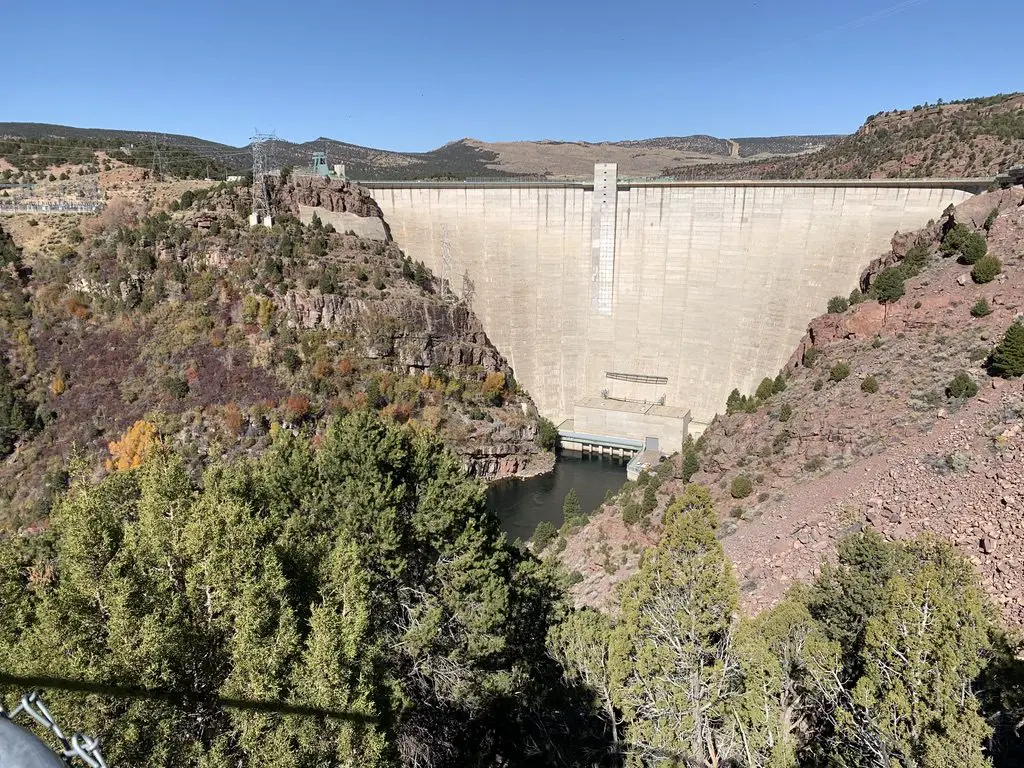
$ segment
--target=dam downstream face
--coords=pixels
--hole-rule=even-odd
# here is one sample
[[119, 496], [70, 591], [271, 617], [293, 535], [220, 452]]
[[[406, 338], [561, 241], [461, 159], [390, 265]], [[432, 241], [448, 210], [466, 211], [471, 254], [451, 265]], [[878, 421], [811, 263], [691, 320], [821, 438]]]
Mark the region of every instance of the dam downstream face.
[[823, 311], [829, 297], [849, 294], [868, 262], [888, 249], [894, 232], [915, 230], [971, 194], [953, 187], [842, 182], [803, 184], [740, 183], [615, 186], [614, 193], [581, 185], [365, 184], [381, 208], [395, 241], [412, 259], [421, 260], [437, 274], [447, 273], [456, 292], [469, 288], [472, 308], [543, 414], [559, 425], [587, 402], [647, 401], [691, 412], [694, 433], [708, 423], [734, 387], [749, 393], [765, 375], [775, 376], [805, 332], [808, 321]]

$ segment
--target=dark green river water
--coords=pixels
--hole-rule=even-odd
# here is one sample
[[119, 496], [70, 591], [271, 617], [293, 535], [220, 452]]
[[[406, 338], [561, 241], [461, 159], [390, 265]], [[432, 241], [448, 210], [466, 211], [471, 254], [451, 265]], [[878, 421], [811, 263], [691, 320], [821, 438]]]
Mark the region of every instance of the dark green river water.
[[558, 528], [563, 523], [562, 508], [564, 498], [571, 488], [575, 488], [584, 512], [589, 513], [603, 501], [607, 490], [619, 488], [626, 480], [625, 459], [592, 456], [564, 451], [559, 457], [553, 473], [523, 480], [513, 479], [503, 480], [492, 484], [487, 491], [488, 507], [497, 514], [510, 540], [528, 540], [541, 520], [548, 520]]

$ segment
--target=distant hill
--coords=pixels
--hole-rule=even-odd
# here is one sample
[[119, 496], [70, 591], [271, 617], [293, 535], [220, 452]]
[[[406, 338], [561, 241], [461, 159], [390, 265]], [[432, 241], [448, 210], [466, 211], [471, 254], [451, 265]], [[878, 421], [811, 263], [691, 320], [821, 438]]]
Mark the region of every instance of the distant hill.
[[[700, 135], [598, 143], [558, 141], [483, 142], [466, 137], [425, 153], [407, 153], [360, 146], [324, 137], [301, 143], [280, 140], [273, 142], [272, 153], [275, 165], [308, 166], [313, 152], [326, 152], [330, 163], [344, 163], [349, 177], [357, 179], [466, 178], [479, 177], [540, 176], [555, 178], [589, 178], [594, 162], [617, 162], [622, 176], [660, 176], [666, 167], [716, 163], [739, 163], [745, 158], [804, 153], [833, 145], [840, 136], [798, 136], [727, 139]], [[79, 162], [83, 147], [104, 151], [123, 147], [129, 152], [117, 159], [134, 158], [136, 165], [151, 165], [153, 146], [173, 149], [174, 162], [169, 165], [170, 172], [187, 168], [190, 175], [208, 159], [226, 171], [243, 172], [251, 166], [251, 148], [237, 147], [188, 136], [155, 132], [84, 128], [48, 124], [0, 122], [0, 156], [15, 167], [36, 170], [62, 161]]]
[[[349, 178], [367, 180], [496, 177], [590, 178], [594, 162], [616, 162], [622, 177], [674, 177], [683, 179], [838, 178], [953, 176], [990, 176], [1024, 159], [1024, 92], [876, 113], [853, 136], [815, 135], [728, 138], [700, 135], [591, 143], [552, 140], [492, 142], [463, 138], [427, 152], [401, 152], [361, 146], [324, 137], [301, 143], [278, 140], [272, 144], [272, 160], [276, 166], [307, 167], [314, 152], [326, 152], [329, 164], [345, 163]], [[233, 146], [184, 135], [13, 122], [0, 124], [0, 174], [11, 167], [39, 174], [62, 161], [87, 164], [90, 148], [143, 168], [152, 166], [154, 147], [161, 148], [168, 172], [180, 176], [245, 172], [251, 165], [251, 148]]]
[[1024, 160], [1024, 92], [947, 103], [919, 105], [911, 109], [883, 112], [870, 116], [855, 134], [840, 139], [811, 154], [792, 156], [789, 145], [776, 152], [769, 143], [762, 144], [761, 149], [784, 156], [731, 165], [713, 164], [666, 166], [664, 174], [688, 179], [725, 179], [856, 178], [990, 176]]

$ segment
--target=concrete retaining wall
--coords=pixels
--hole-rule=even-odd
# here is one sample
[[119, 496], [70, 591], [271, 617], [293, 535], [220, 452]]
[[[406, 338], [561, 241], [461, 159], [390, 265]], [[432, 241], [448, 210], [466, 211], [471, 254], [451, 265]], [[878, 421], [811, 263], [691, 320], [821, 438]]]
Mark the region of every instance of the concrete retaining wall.
[[[761, 184], [619, 186], [616, 199], [611, 312], [604, 312], [608, 257], [592, 231], [593, 191], [580, 185], [552, 186], [382, 185], [370, 188], [399, 247], [440, 274], [443, 229], [450, 245], [454, 288], [461, 289], [463, 273], [474, 283], [473, 309], [544, 415], [556, 423], [573, 415], [574, 404], [609, 390], [612, 396], [654, 400], [664, 394], [666, 406], [691, 410], [695, 432], [721, 410], [732, 387], [750, 393], [764, 376], [775, 376], [805, 331], [809, 319], [823, 312], [829, 297], [849, 294], [865, 264], [887, 248], [894, 232], [919, 228], [971, 194], [946, 184], [925, 185]], [[652, 384], [608, 379], [606, 372], [668, 378], [667, 383]]]
[[339, 234], [351, 231], [361, 238], [386, 241], [387, 235], [383, 221], [376, 217], [362, 217], [350, 212], [333, 212], [321, 207], [315, 207], [299, 205], [299, 217], [301, 222], [305, 224], [311, 223], [314, 215], [318, 216], [324, 225], [331, 224]]

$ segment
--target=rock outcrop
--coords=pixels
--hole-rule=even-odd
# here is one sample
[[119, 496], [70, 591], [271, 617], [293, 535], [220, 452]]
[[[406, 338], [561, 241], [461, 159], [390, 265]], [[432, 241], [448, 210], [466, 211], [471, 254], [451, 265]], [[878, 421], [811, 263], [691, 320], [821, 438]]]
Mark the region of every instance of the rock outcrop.
[[361, 217], [373, 217], [382, 218], [382, 212], [377, 204], [364, 189], [351, 182], [319, 176], [294, 176], [286, 183], [276, 188], [273, 193], [280, 209], [289, 211], [292, 215], [299, 216], [299, 205], [323, 208], [329, 212], [351, 213]]
[[406, 372], [429, 369], [433, 366], [476, 366], [483, 372], [511, 372], [506, 362], [489, 341], [478, 319], [463, 305], [450, 305], [433, 298], [393, 298], [371, 301], [349, 296], [344, 297], [331, 294], [290, 292], [279, 298], [280, 307], [292, 323], [301, 328], [354, 333], [366, 356], [377, 359], [393, 358], [396, 369]]

